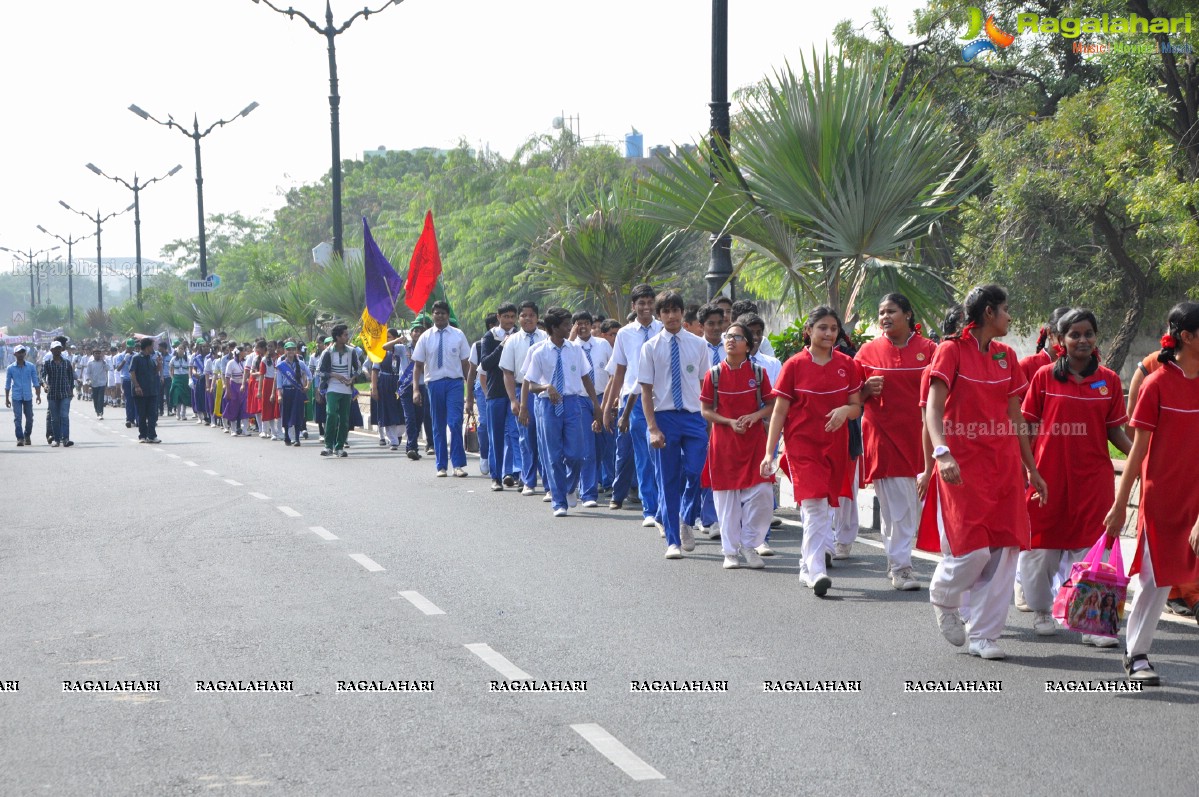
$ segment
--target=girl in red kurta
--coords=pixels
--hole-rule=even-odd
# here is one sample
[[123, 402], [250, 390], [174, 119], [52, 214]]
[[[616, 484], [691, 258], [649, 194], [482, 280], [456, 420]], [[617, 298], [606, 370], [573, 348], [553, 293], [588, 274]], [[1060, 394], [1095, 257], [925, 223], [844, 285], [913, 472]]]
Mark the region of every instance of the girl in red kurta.
[[855, 356], [865, 375], [863, 394], [864, 411], [863, 434], [862, 483], [873, 485], [880, 506], [881, 534], [888, 561], [887, 576], [895, 589], [914, 590], [919, 586], [912, 574], [911, 551], [920, 514], [917, 493], [917, 477], [925, 467], [922, 437], [923, 421], [920, 405], [921, 377], [932, 362], [936, 344], [920, 335], [909, 300], [901, 294], [891, 293], [880, 300], [878, 322], [883, 334], [863, 346]]
[[937, 467], [929, 485], [917, 545], [924, 550], [940, 549], [943, 555], [928, 589], [941, 633], [954, 645], [965, 645], [967, 634], [959, 610], [965, 592], [970, 592], [970, 654], [991, 660], [1005, 657], [996, 642], [1005, 622], [1016, 565], [1016, 551], [1028, 547], [1030, 534], [1021, 462], [1027, 468], [1029, 481], [1042, 501], [1048, 490], [1035, 467], [1020, 410], [1020, 398], [1027, 386], [1012, 349], [996, 339], [1006, 334], [1010, 323], [1006, 292], [996, 285], [976, 287], [963, 303], [967, 323], [958, 336], [948, 338], [936, 350], [930, 370], [925, 420]]
[[259, 404], [262, 424], [261, 438], [280, 439], [281, 426], [279, 418], [280, 414], [275, 390], [276, 374], [276, 363], [282, 354], [275, 347], [275, 341], [266, 342], [266, 354], [259, 360], [258, 373]]
[[1139, 573], [1141, 586], [1129, 612], [1124, 667], [1130, 679], [1152, 686], [1161, 683], [1147, 656], [1170, 586], [1199, 580], [1199, 491], [1195, 486], [1192, 463], [1199, 444], [1199, 302], [1184, 302], [1171, 309], [1159, 359], [1165, 364], [1143, 381], [1131, 422], [1137, 434], [1111, 508], [1105, 520], [1108, 535], [1117, 540], [1122, 529], [1131, 488], [1139, 475], [1142, 484], [1136, 551], [1129, 575]]
[[247, 415], [253, 417], [255, 425], [261, 436], [263, 429], [261, 414], [262, 410], [261, 395], [260, 365], [266, 354], [266, 345], [264, 340], [258, 340], [255, 345], [254, 352], [245, 358], [245, 402]]
[[[1051, 366], [1044, 366], [1034, 376], [1022, 404], [1023, 416], [1035, 426], [1033, 449], [1036, 466], [1049, 487], [1050, 498], [1043, 505], [1030, 494], [1027, 503], [1031, 526], [1031, 549], [1021, 553], [1018, 566], [1026, 602], [1034, 610], [1033, 627], [1036, 634], [1046, 636], [1056, 634], [1056, 625], [1051, 614], [1054, 577], [1062, 567], [1081, 560], [1103, 531], [1103, 519], [1116, 493], [1108, 445], [1109, 441], [1126, 455], [1132, 446], [1122, 427], [1127, 422], [1120, 376], [1099, 364], [1097, 319], [1091, 311], [1077, 308], [1062, 316], [1054, 333], [1063, 342], [1065, 353]], [[1116, 638], [1083, 635], [1083, 643], [1108, 647], [1117, 644]]]
[[[762, 421], [771, 414], [774, 401], [771, 384], [764, 368], [755, 366], [747, 360], [756, 338], [747, 325], [734, 322], [723, 335], [726, 360], [705, 374], [700, 396], [702, 416], [711, 425], [706, 468], [719, 521], [725, 569], [734, 569], [740, 566], [738, 554], [744, 557], [747, 566], [756, 570], [765, 566], [756, 548], [764, 542], [772, 518], [773, 502], [772, 478], [760, 473], [761, 454], [765, 447], [766, 431]], [[714, 385], [714, 373], [719, 373], [718, 385]]]
[[846, 421], [861, 416], [860, 392], [861, 386], [854, 360], [834, 348], [842, 324], [833, 308], [819, 306], [810, 314], [804, 328], [807, 347], [786, 361], [774, 389], [775, 403], [760, 472], [764, 477], [773, 474], [773, 453], [781, 435], [784, 442], [786, 459], [795, 499], [800, 505], [804, 529], [800, 579], [822, 598], [832, 583], [826, 572], [825, 554], [833, 549], [833, 508], [838, 507], [840, 497], [852, 497]]

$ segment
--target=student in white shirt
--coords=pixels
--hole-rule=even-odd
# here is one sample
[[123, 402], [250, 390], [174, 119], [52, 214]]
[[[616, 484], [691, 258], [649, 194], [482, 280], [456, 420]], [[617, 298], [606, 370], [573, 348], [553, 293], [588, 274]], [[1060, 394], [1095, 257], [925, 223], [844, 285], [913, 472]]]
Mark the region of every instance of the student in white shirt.
[[[638, 369], [642, 346], [663, 327], [661, 323], [653, 318], [656, 292], [649, 284], [634, 286], [631, 296], [632, 308], [636, 315], [635, 319], [621, 328], [617, 334], [608, 370], [612, 378], [608, 384], [604, 404], [604, 426], [610, 431], [616, 431], [615, 474], [610, 509], [621, 509], [628, 494], [632, 479], [636, 475], [643, 516], [643, 527], [654, 527], [658, 512], [659, 494], [650, 457], [645, 415], [640, 400], [641, 391], [638, 382]], [[627, 427], [623, 422], [617, 424], [618, 398], [620, 416], [628, 418]]]
[[[439, 300], [432, 305], [434, 327], [421, 335], [412, 357], [414, 364], [414, 382], [420, 385], [422, 378], [427, 387], [430, 407], [426, 408], [432, 415], [434, 452], [437, 476], [444, 478], [451, 463], [455, 477], [467, 477], [465, 449], [463, 443], [464, 383], [469, 367], [469, 343], [462, 331], [449, 325], [450, 307], [447, 302]], [[449, 449], [447, 453], [446, 432], [448, 424], [450, 437]], [[418, 393], [414, 393], [414, 400], [419, 402]]]
[[[697, 532], [707, 538], [720, 537], [714, 528], [718, 518], [711, 488], [703, 487], [698, 479], [687, 481], [684, 489], [682, 507], [684, 525], [694, 525]], [[726, 360], [726, 349], [722, 335], [727, 326], [724, 321], [725, 311], [719, 304], [709, 303], [700, 307], [697, 313], [697, 320], [708, 350], [709, 368], [717, 366]]]
[[691, 529], [681, 525], [681, 501], [684, 482], [689, 479], [698, 480], [704, 464], [708, 440], [706, 423], [701, 414], [700, 396], [701, 380], [710, 367], [710, 353], [704, 340], [683, 330], [684, 303], [680, 294], [669, 290], [656, 299], [655, 312], [664, 329], [648, 341], [641, 352], [638, 374], [647, 426], [661, 492], [661, 519], [667, 542], [666, 559], [682, 558], [682, 551], [694, 551], [695, 543]]
[[[525, 301], [519, 307], [519, 329], [509, 334], [504, 341], [500, 363], [513, 417], [519, 416], [522, 399], [521, 390], [525, 377], [524, 368], [528, 352], [536, 344], [547, 339], [546, 333], [537, 327], [538, 317], [538, 307], [533, 301]], [[536, 425], [531, 423], [526, 425], [518, 424], [518, 434], [521, 459], [521, 469], [522, 495], [533, 495], [536, 490], [538, 471], [542, 472], [544, 484], [544, 469], [540, 467]]]
[[[577, 483], [577, 495], [586, 509], [598, 506], [601, 462], [606, 453], [611, 434], [606, 436], [602, 424], [602, 412], [598, 431], [593, 431], [592, 419], [585, 398], [580, 397], [580, 421], [582, 428], [584, 452], [579, 471], [571, 476], [572, 490]], [[597, 395], [603, 396], [609, 377], [605, 368], [611, 356], [611, 348], [607, 341], [592, 334], [593, 317], [586, 311], [578, 311], [572, 317], [572, 337], [574, 344], [583, 352], [585, 368]]]
[[544, 470], [548, 479], [554, 517], [567, 516], [567, 497], [571, 473], [578, 473], [584, 457], [584, 427], [579, 417], [585, 405], [593, 422], [601, 419], [600, 406], [591, 381], [582, 349], [566, 340], [571, 328], [572, 315], [564, 308], [550, 308], [545, 315], [544, 324], [550, 335], [549, 339], [530, 350], [527, 358], [521, 416], [527, 416], [528, 393], [536, 394], [535, 419], [542, 451], [545, 455]]

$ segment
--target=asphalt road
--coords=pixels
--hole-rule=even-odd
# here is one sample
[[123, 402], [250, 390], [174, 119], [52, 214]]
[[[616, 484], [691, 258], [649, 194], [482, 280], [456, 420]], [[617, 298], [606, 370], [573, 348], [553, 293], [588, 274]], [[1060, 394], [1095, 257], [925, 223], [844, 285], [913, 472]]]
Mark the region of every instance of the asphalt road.
[[[1029, 615], [1011, 611], [1001, 662], [973, 659], [939, 637], [925, 590], [902, 594], [888, 587], [876, 535], [864, 532], [851, 560], [834, 570], [830, 598], [820, 600], [797, 583], [798, 526], [792, 523], [771, 537], [779, 553], [764, 571], [722, 571], [718, 541], [704, 542], [681, 562], [664, 561], [662, 542], [636, 511], [578, 510], [559, 520], [540, 499], [490, 492], [472, 457], [470, 479], [435, 479], [431, 457], [414, 463], [356, 435], [348, 460], [322, 459], [315, 437], [299, 449], [168, 420], [159, 425], [162, 446], [139, 445], [114, 412], [102, 423], [76, 401], [71, 449], [0, 445], [4, 505], [0, 531], [0, 681], [20, 684], [0, 692], [0, 794], [29, 794], [551, 794], [555, 795], [894, 794], [1194, 794], [1189, 755], [1199, 693], [1195, 623], [1163, 621], [1152, 654], [1166, 686], [1140, 694], [1046, 694], [1046, 681], [1123, 679], [1118, 652], [1083, 647], [1072, 632], [1037, 639]], [[999, 693], [908, 693], [905, 681], [1001, 682]], [[512, 675], [534, 681], [586, 681], [586, 692], [492, 692]], [[764, 681], [860, 682], [859, 692], [764, 692]], [[727, 682], [727, 691], [633, 693], [631, 683], [652, 681]], [[196, 682], [222, 681], [291, 682], [291, 692], [201, 692]], [[432, 682], [432, 691], [338, 692], [338, 681]], [[64, 691], [64, 682], [125, 681], [159, 681], [159, 691]], [[918, 559], [916, 569], [924, 586], [934, 565]]]

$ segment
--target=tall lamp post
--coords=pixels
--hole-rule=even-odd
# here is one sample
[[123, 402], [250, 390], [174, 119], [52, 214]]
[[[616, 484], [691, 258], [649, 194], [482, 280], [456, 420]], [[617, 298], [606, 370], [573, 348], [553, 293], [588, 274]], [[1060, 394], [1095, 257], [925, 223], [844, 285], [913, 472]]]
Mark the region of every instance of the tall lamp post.
[[35, 281], [34, 258], [41, 255], [57, 250], [59, 246], [55, 246], [47, 249], [35, 251], [31, 249], [27, 251], [14, 250], [6, 247], [0, 247], [0, 251], [4, 251], [27, 258], [30, 278], [30, 308], [35, 307]]
[[96, 245], [97, 251], [96, 268], [98, 299], [97, 306], [102, 312], [103, 308], [101, 230], [103, 222], [129, 211], [135, 208], [132, 204], [123, 210], [114, 212], [102, 217], [98, 209], [95, 215], [73, 208], [60, 199], [59, 204], [64, 208], [88, 219], [96, 224]]
[[391, 5], [398, 5], [403, 0], [388, 0], [376, 9], [362, 8], [339, 26], [334, 26], [333, 15], [329, 1], [326, 2], [325, 23], [323, 27], [304, 14], [290, 7], [285, 10], [275, 5], [269, 0], [252, 0], [256, 3], [262, 2], [274, 11], [292, 18], [299, 17], [314, 31], [325, 38], [327, 42], [330, 90], [329, 100], [331, 123], [332, 154], [331, 173], [332, 197], [333, 247], [339, 256], [343, 255], [342, 190], [342, 179], [340, 149], [339, 110], [340, 98], [338, 88], [335, 47], [335, 37], [346, 31], [359, 16], [365, 19], [384, 10]]
[[97, 175], [118, 182], [133, 192], [134, 200], [135, 241], [137, 292], [137, 308], [142, 310], [142, 273], [140, 227], [140, 190], [154, 183], [168, 178], [181, 171], [182, 165], [176, 165], [164, 175], [150, 179], [144, 183], [140, 184], [135, 171], [132, 184], [121, 178], [107, 174], [90, 162], [85, 167]]
[[[727, 78], [728, 66], [728, 0], [712, 0], [711, 88], [710, 117], [710, 145], [716, 158], [720, 158], [729, 151], [730, 133], [730, 104], [728, 100]], [[711, 238], [711, 251], [709, 268], [705, 276], [708, 301], [714, 299], [721, 289], [732, 277], [731, 236], [714, 234]]]
[[71, 325], [75, 324], [73, 293], [73, 244], [86, 240], [96, 233], [90, 233], [85, 236], [78, 238], [71, 236], [64, 238], [47, 230], [41, 225], [36, 226], [42, 232], [66, 244], [68, 248], [68, 289], [69, 307], [68, 318]]
[[196, 176], [200, 262], [201, 279], [207, 278], [207, 261], [205, 223], [203, 205], [203, 185], [200, 141], [216, 129], [246, 116], [259, 106], [254, 100], [232, 119], [223, 119], [216, 121], [201, 133], [197, 115], [193, 117], [193, 127], [191, 131], [177, 122], [169, 114], [166, 121], [159, 120], [135, 104], [130, 105], [128, 109], [140, 117], [166, 127], [176, 129], [194, 141]]

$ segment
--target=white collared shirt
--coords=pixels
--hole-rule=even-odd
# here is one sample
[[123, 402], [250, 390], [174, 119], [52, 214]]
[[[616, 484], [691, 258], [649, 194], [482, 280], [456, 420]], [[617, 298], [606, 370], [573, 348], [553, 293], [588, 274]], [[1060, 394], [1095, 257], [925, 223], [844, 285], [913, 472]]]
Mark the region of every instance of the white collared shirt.
[[[425, 331], [418, 341], [412, 357], [413, 361], [424, 364], [425, 384], [442, 379], [463, 379], [463, 361], [468, 360], [470, 345], [465, 335], [458, 329], [447, 324], [443, 329], [434, 327]], [[438, 357], [439, 347], [442, 353], [442, 365], [438, 366]]]
[[[654, 411], [680, 410], [699, 413], [700, 409], [700, 391], [703, 378], [710, 368], [710, 352], [704, 339], [682, 329], [675, 336], [663, 330], [649, 340], [642, 349], [639, 366], [639, 383], [653, 385]], [[683, 406], [676, 408], [673, 397], [671, 358], [672, 342], [677, 338], [679, 342], [680, 365]]]
[[611, 346], [605, 339], [593, 335], [587, 340], [576, 339], [574, 343], [584, 354], [584, 368], [586, 373], [588, 368], [588, 357], [593, 370], [593, 382], [597, 396], [602, 396], [609, 380], [609, 375], [606, 368], [613, 352]]
[[[530, 348], [540, 342], [548, 339], [547, 333], [540, 329], [528, 334], [522, 329], [517, 328], [510, 333], [504, 341], [503, 348], [500, 358], [500, 365], [502, 369], [513, 373], [518, 386], [524, 381], [526, 368], [527, 356]], [[528, 339], [531, 334], [533, 339]]]
[[561, 395], [587, 395], [581, 377], [588, 372], [582, 350], [568, 341], [564, 341], [561, 347], [555, 347], [549, 339], [532, 347], [527, 355], [525, 380], [544, 386], [550, 386], [557, 365], [558, 353], [561, 351], [563, 384]]
[[643, 327], [635, 320], [627, 324], [618, 331], [612, 354], [608, 364], [608, 374], [615, 377], [617, 367], [623, 365], [626, 369], [620, 393], [622, 398], [639, 389], [638, 376], [641, 349], [645, 342], [663, 329], [661, 323], [655, 319], [647, 327]]

